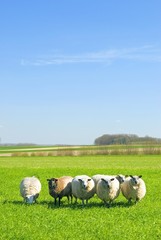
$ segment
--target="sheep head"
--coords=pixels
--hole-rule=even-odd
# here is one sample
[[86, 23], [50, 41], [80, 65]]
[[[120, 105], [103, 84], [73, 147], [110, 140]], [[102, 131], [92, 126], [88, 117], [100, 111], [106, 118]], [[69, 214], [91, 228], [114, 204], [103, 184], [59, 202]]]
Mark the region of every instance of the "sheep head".
[[48, 183], [49, 189], [55, 189], [57, 186], [58, 179], [56, 178], [50, 178], [52, 179], [47, 179]]

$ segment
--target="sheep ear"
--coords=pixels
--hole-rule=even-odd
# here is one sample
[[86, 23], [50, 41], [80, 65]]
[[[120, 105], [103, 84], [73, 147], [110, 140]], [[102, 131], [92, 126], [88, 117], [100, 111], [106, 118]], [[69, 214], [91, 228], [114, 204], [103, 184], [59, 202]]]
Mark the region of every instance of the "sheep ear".
[[100, 179], [106, 183], [108, 182], [103, 178]]
[[91, 178], [89, 178], [88, 181], [91, 181]]
[[82, 179], [78, 179], [78, 181], [82, 182]]
[[132, 178], [134, 177], [132, 175], [128, 175]]
[[54, 178], [54, 181], [57, 182], [59, 180], [56, 178]]
[[116, 178], [112, 178], [112, 179], [109, 180], [111, 181], [116, 180], [114, 179]]
[[137, 176], [140, 178], [142, 178], [142, 175]]

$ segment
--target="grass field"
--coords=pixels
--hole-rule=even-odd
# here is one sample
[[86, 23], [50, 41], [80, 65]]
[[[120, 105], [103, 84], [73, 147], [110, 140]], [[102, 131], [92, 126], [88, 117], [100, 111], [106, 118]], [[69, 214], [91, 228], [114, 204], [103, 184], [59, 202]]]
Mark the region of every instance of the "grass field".
[[146, 154], [153, 155], [161, 154], [161, 145], [159, 144], [151, 145], [153, 144], [146, 144], [142, 143], [144, 144], [132, 145], [98, 145], [76, 146], [40, 146], [36, 145], [30, 146], [21, 146], [17, 145], [13, 146], [0, 146], [0, 156], [73, 156], [100, 155], [142, 155]]
[[[106, 239], [115, 240], [137, 240], [157, 240], [161, 239], [161, 189], [160, 185], [161, 167], [161, 155], [119, 155], [115, 156], [100, 155], [96, 156], [68, 156], [46, 157], [0, 157], [0, 174], [1, 178], [0, 185], [0, 211], [1, 215], [0, 228], [0, 239], [5, 240], [13, 239], [18, 240], [35, 240], [39, 239], [48, 240], [52, 239], [57, 240], [61, 239], [102, 240]], [[111, 208], [107, 208], [96, 196], [89, 200], [88, 206], [82, 207], [80, 200], [78, 204], [68, 205], [66, 198], [63, 198], [61, 207], [54, 207], [53, 200], [48, 192], [48, 188], [46, 179], [52, 177], [59, 177], [65, 175], [69, 175], [73, 176], [83, 174], [91, 176], [98, 173], [113, 174], [123, 173], [122, 174], [142, 175], [147, 187], [147, 193], [144, 199], [136, 205], [133, 204], [129, 206], [126, 199], [121, 194]], [[38, 176], [42, 184], [42, 190], [38, 199], [38, 203], [31, 205], [24, 204], [19, 193], [19, 184], [24, 176]]]

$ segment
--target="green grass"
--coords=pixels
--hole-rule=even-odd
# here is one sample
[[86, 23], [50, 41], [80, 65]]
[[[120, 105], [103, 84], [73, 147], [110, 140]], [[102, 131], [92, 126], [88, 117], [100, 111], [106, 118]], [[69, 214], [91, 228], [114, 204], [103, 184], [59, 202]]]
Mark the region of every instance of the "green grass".
[[[0, 174], [1, 178], [0, 185], [0, 211], [1, 215], [0, 228], [0, 239], [11, 240], [35, 240], [39, 239], [48, 240], [52, 239], [57, 240], [62, 239], [101, 240], [107, 239], [114, 240], [137, 240], [157, 240], [161, 239], [161, 189], [160, 185], [161, 167], [161, 155], [144, 155], [138, 156], [133, 155], [125, 156], [118, 155], [116, 156], [88, 156], [70, 157], [71, 156], [62, 157], [0, 157]], [[66, 198], [63, 198], [61, 206], [56, 208], [53, 204], [53, 200], [48, 192], [48, 188], [46, 179], [54, 176], [59, 177], [65, 175], [69, 175], [74, 176], [80, 174], [86, 174], [90, 176], [98, 173], [113, 174], [123, 173], [121, 174], [142, 174], [147, 187], [147, 193], [144, 199], [136, 205], [128, 205], [126, 200], [121, 194], [111, 208], [107, 208], [96, 196], [90, 200], [88, 205], [83, 208], [80, 201], [76, 204], [68, 205]], [[42, 190], [38, 199], [38, 203], [31, 205], [24, 204], [19, 193], [19, 184], [24, 176], [38, 176], [42, 184]]]

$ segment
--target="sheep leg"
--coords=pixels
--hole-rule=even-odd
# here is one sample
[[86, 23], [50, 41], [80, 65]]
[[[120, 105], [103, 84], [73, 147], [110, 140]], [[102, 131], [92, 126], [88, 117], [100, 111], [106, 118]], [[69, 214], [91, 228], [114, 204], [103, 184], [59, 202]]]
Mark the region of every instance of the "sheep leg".
[[69, 205], [69, 196], [67, 196], [68, 202]]
[[61, 198], [59, 196], [59, 202], [58, 203], [60, 207], [60, 204]]
[[105, 204], [105, 206], [109, 208], [110, 206], [110, 204], [105, 200], [103, 200]]
[[129, 198], [128, 203], [129, 204], [131, 204], [132, 200], [132, 198]]
[[108, 206], [109, 204], [109, 209], [112, 205], [112, 202], [114, 201], [110, 200]]
[[136, 205], [138, 203], [139, 199], [140, 198], [136, 198], [135, 203]]
[[56, 207], [56, 202], [57, 202], [56, 198], [53, 198], [55, 199], [54, 203]]
[[71, 195], [70, 194], [71, 200], [71, 205], [73, 201], [73, 196]]
[[75, 197], [75, 205], [77, 202], [77, 197]]

